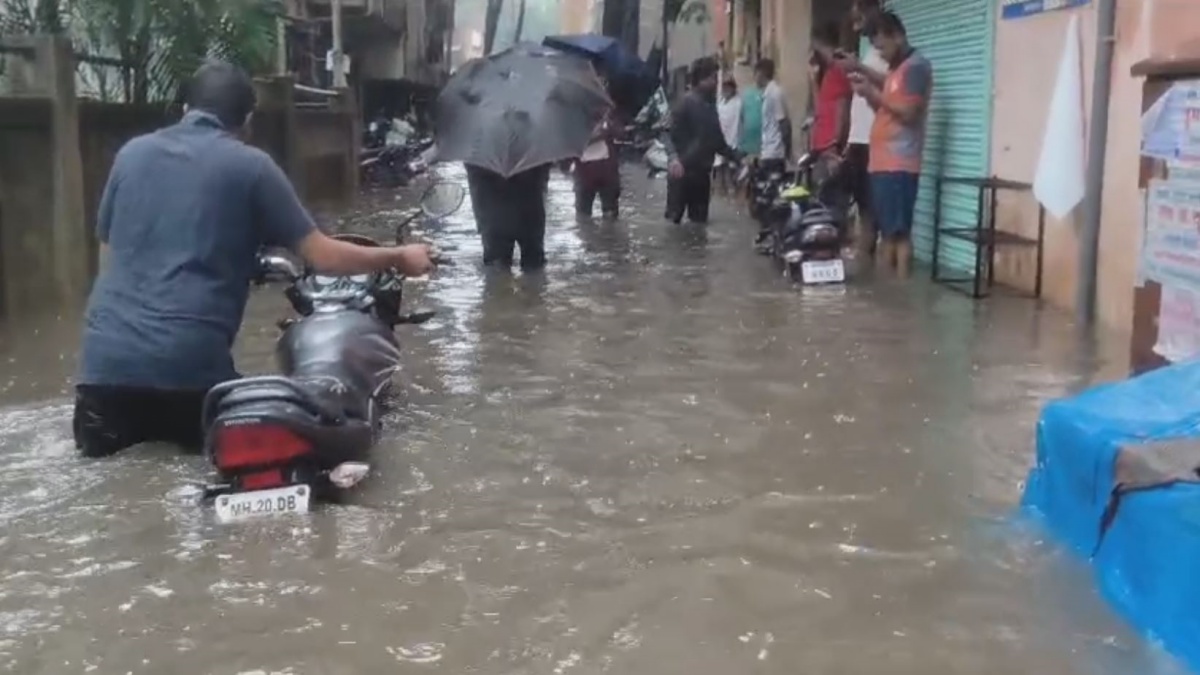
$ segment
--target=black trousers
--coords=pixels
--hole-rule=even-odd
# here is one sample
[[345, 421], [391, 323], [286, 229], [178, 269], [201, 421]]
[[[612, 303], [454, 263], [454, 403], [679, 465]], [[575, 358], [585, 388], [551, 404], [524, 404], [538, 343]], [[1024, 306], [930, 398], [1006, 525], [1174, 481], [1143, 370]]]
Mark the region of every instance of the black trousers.
[[512, 267], [515, 250], [519, 246], [521, 268], [527, 270], [542, 268], [546, 262], [544, 244], [546, 217], [545, 195], [549, 174], [549, 165], [537, 167], [508, 178], [468, 165], [467, 172], [473, 210], [483, 246], [483, 261], [485, 265]]
[[137, 444], [149, 442], [164, 442], [177, 445], [189, 452], [201, 452], [205, 435], [201, 419], [203, 403], [207, 390], [165, 390], [136, 387], [93, 385], [78, 385], [76, 391], [73, 430], [76, 447], [85, 457], [106, 457]]
[[711, 179], [711, 170], [686, 170], [681, 178], [669, 178], [667, 185], [667, 202], [665, 215], [668, 220], [679, 224], [685, 214], [692, 223], [707, 223], [712, 190]]
[[618, 211], [620, 192], [620, 185], [609, 183], [596, 184], [591, 182], [577, 180], [575, 188], [575, 208], [577, 215], [586, 216], [592, 215], [596, 198], [599, 197], [602, 214], [606, 217], [616, 217]]

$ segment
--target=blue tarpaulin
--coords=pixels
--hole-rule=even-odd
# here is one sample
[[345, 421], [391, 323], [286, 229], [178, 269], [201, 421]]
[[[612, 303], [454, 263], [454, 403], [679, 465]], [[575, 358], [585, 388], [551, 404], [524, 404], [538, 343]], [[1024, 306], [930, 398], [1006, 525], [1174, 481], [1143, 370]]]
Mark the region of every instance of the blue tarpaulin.
[[1118, 456], [1160, 441], [1200, 438], [1200, 360], [1160, 369], [1130, 380], [1096, 387], [1072, 397], [1052, 402], [1044, 408], [1037, 430], [1037, 460], [1026, 486], [1023, 504], [1043, 521], [1049, 530], [1083, 557], [1091, 556], [1098, 584], [1103, 594], [1133, 625], [1180, 658], [1194, 671], [1200, 672], [1200, 516], [1200, 483], [1195, 483], [1195, 467], [1189, 466], [1190, 479], [1167, 481], [1119, 494], [1119, 506], [1114, 512]]

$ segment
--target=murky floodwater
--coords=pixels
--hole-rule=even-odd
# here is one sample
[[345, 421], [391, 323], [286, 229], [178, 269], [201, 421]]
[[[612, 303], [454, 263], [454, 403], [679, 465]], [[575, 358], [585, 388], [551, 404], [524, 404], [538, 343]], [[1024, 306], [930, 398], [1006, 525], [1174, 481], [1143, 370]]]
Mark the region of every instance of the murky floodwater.
[[[1029, 460], [1033, 425], [1040, 403], [1123, 367], [1122, 345], [1078, 341], [1066, 318], [1024, 300], [976, 302], [919, 281], [905, 285], [861, 278], [844, 290], [794, 290], [749, 250], [751, 227], [722, 207], [708, 229], [669, 226], [660, 219], [661, 187], [631, 174], [622, 222], [574, 224], [565, 180], [552, 183], [551, 268], [538, 277], [482, 273], [468, 207], [432, 237], [460, 260], [411, 294], [410, 301], [443, 310], [434, 323], [404, 330], [406, 396], [377, 455], [377, 473], [351, 503], [294, 520], [222, 528], [185, 496], [184, 486], [207, 476], [202, 460], [146, 448], [106, 461], [82, 461], [73, 454], [65, 398], [77, 329], [74, 319], [30, 322], [5, 333], [0, 432], [0, 668], [17, 673], [410, 673], [694, 675], [769, 674], [1104, 674], [1173, 672], [1167, 660], [1127, 632], [1092, 593], [1088, 572], [1008, 519]], [[271, 289], [256, 294], [239, 350], [244, 371], [266, 371], [282, 298]], [[380, 235], [403, 201], [388, 196], [351, 228]]]

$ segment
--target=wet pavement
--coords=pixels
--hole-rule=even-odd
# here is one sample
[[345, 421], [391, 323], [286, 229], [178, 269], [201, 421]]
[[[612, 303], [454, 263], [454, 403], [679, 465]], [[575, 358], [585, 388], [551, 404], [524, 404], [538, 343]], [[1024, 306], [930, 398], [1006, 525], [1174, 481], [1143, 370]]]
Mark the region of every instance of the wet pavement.
[[[860, 274], [844, 289], [794, 289], [750, 249], [751, 226], [723, 204], [709, 227], [669, 226], [660, 217], [662, 186], [630, 172], [622, 217], [618, 223], [574, 223], [566, 181], [552, 183], [551, 267], [542, 275], [484, 274], [468, 206], [430, 236], [460, 261], [412, 290], [409, 302], [442, 310], [423, 328], [400, 328], [407, 357], [403, 400], [377, 453], [377, 471], [351, 502], [295, 519], [222, 527], [191, 500], [187, 486], [206, 477], [204, 462], [159, 448], [135, 449], [112, 461], [82, 461], [73, 454], [66, 398], [78, 321], [62, 318], [25, 322], [0, 336], [0, 603], [0, 671], [18, 673], [408, 673], [693, 675], [772, 674], [1143, 674], [1175, 672], [1169, 661], [1124, 628], [1093, 592], [1088, 572], [1011, 517], [1030, 458], [1034, 422], [1041, 402], [1124, 370], [1121, 339], [1080, 340], [1065, 315], [1015, 298], [976, 303], [918, 279], [905, 285]], [[275, 320], [287, 312], [277, 288], [255, 293], [238, 353], [246, 372], [269, 371]], [[382, 236], [405, 201], [386, 194], [347, 227]]]

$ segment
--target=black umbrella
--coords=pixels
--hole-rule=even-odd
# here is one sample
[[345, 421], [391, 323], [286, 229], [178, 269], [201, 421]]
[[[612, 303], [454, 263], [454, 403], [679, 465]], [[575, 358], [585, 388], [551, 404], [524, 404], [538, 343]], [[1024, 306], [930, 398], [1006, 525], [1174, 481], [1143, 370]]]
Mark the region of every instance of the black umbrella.
[[652, 96], [658, 85], [657, 66], [650, 66], [615, 38], [596, 34], [574, 34], [544, 37], [542, 45], [589, 58], [608, 81], [608, 91], [616, 107], [628, 118], [634, 117]]
[[522, 43], [494, 55], [468, 62], [449, 81], [437, 99], [436, 135], [439, 159], [450, 161], [458, 160], [508, 176], [545, 164], [579, 156], [585, 148], [597, 123], [612, 104], [592, 66], [587, 60], [535, 44]]

